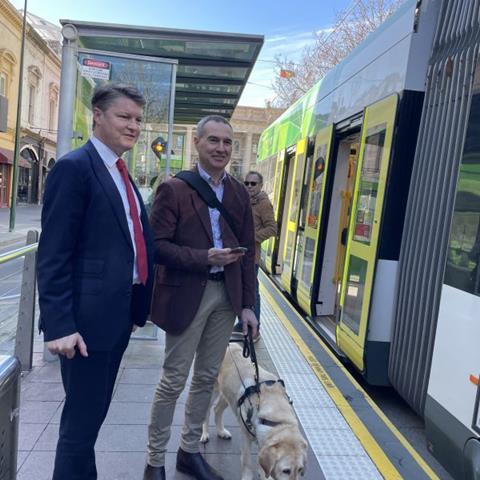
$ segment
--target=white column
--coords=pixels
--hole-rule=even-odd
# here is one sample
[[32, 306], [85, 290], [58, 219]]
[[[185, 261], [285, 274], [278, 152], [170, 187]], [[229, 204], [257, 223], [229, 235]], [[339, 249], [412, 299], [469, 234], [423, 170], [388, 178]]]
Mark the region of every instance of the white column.
[[193, 131], [193, 126], [187, 126], [187, 129], [185, 135], [185, 156], [183, 169], [190, 169], [192, 166], [192, 147], [193, 139], [192, 135]]
[[246, 137], [244, 153], [242, 164], [242, 174], [244, 178], [250, 169], [251, 158], [252, 154], [252, 133], [248, 132], [247, 131]]

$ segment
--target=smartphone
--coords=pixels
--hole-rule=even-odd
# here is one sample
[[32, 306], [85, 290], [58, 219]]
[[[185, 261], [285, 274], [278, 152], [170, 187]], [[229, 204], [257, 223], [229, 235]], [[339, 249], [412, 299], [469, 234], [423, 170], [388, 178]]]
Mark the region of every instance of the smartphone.
[[230, 253], [234, 253], [236, 254], [241, 253], [245, 253], [249, 250], [245, 247], [243, 247], [239, 246], [239, 247], [232, 248]]

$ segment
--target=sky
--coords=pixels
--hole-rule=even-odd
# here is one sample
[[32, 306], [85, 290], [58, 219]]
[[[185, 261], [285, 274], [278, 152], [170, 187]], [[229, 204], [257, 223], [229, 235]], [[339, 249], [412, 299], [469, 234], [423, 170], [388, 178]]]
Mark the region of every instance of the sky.
[[[130, 2], [109, 0], [64, 0], [60, 1], [42, 0], [28, 0], [27, 10], [51, 22], [59, 25], [59, 19], [82, 20], [87, 21], [170, 28], [201, 30], [264, 35], [265, 43], [239, 103], [241, 105], [263, 107], [267, 101], [274, 100], [275, 95], [271, 87], [274, 76], [275, 59], [276, 55], [286, 56], [293, 61], [298, 60], [303, 48], [313, 42], [314, 32], [330, 27], [336, 15], [340, 11], [350, 7], [355, 0], [239, 0], [235, 1], [229, 0], [135, 0]], [[9, 0], [16, 8], [23, 9], [25, 0]]]

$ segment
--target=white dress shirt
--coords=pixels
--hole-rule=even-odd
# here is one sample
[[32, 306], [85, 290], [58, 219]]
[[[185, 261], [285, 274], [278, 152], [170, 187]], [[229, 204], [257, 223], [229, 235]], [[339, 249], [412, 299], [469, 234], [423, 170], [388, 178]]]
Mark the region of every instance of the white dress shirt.
[[[223, 249], [223, 243], [219, 221], [220, 217], [220, 211], [215, 208], [208, 207], [213, 237], [214, 248]], [[226, 177], [225, 171], [219, 182], [215, 184], [209, 173], [204, 170], [198, 162], [197, 167], [200, 175], [209, 185], [215, 193], [219, 202], [222, 202], [224, 191], [224, 181]], [[221, 266], [213, 266], [209, 269], [211, 273], [219, 272], [225, 269]]]
[[[92, 134], [90, 140], [94, 146], [104, 163], [116, 186], [121, 198], [125, 213], [134, 251], [134, 260], [132, 276], [133, 284], [141, 283], [140, 282], [138, 274], [133, 224], [127, 194], [126, 187], [122, 177], [116, 165], [116, 163], [119, 157], [107, 146]], [[140, 202], [132, 186], [132, 188], [139, 216], [141, 212], [140, 206]], [[143, 228], [140, 217], [139, 218], [140, 224]]]

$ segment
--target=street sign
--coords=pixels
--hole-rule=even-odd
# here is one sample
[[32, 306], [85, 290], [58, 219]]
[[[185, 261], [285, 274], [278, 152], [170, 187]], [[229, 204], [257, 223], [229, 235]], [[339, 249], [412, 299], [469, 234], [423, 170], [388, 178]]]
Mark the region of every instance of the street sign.
[[110, 61], [109, 62], [87, 58], [84, 58], [82, 62], [81, 69], [81, 75], [85, 77], [99, 79], [108, 81], [110, 79], [111, 67]]

